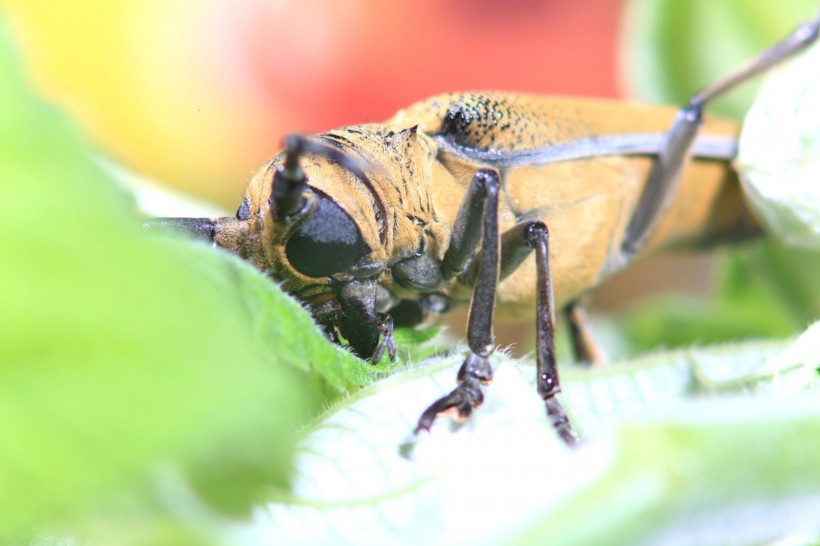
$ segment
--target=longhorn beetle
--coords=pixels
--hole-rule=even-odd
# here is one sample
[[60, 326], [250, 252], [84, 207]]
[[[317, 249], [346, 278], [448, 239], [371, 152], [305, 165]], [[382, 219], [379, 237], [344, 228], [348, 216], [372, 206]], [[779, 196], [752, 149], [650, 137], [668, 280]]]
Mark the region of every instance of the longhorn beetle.
[[[570, 423], [555, 395], [561, 390], [554, 355], [554, 310], [559, 305], [573, 318], [579, 317], [577, 301], [583, 293], [636, 258], [663, 249], [698, 246], [752, 234], [759, 228], [744, 204], [730, 161], [735, 156], [737, 128], [733, 123], [703, 119], [703, 108], [714, 98], [808, 46], [818, 38], [819, 18], [807, 23], [739, 69], [694, 95], [680, 110], [603, 101], [542, 97], [495, 92], [440, 95], [410, 106], [386, 122], [350, 126], [309, 137], [287, 136], [284, 150], [263, 166], [251, 180], [235, 218], [153, 218], [145, 226], [184, 230], [241, 256], [277, 281], [311, 310], [316, 321], [335, 343], [342, 335], [357, 356], [377, 363], [386, 352], [395, 359], [394, 324], [411, 325], [460, 303], [470, 302], [467, 334], [469, 353], [458, 373], [458, 386], [423, 411], [416, 430], [429, 429], [438, 415], [450, 411], [465, 419], [483, 401], [482, 385], [492, 381], [493, 308], [515, 313], [534, 309], [536, 320], [537, 387], [553, 425], [568, 444], [575, 440]], [[593, 354], [582, 322], [574, 321], [573, 337], [580, 359]]]

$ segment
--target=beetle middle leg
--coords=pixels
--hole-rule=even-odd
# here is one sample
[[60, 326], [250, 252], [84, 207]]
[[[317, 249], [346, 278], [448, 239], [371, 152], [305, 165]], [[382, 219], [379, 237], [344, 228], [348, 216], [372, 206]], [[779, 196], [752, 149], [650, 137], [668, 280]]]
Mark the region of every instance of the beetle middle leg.
[[561, 390], [556, 363], [554, 335], [554, 300], [549, 259], [549, 233], [544, 223], [537, 222], [532, 224], [527, 233], [527, 242], [536, 252], [536, 364], [537, 370], [536, 380], [537, 390], [545, 403], [547, 414], [558, 434], [567, 444], [572, 445], [577, 441], [566, 413], [556, 396]]

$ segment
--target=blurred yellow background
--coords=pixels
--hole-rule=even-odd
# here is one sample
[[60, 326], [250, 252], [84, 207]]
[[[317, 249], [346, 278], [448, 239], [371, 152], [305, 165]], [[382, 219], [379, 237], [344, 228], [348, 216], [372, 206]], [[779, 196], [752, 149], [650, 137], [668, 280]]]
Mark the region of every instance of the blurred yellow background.
[[233, 210], [251, 173], [278, 150], [283, 136], [289, 132], [315, 132], [346, 124], [384, 119], [399, 108], [430, 95], [446, 91], [487, 88], [545, 93], [602, 96], [617, 96], [615, 69], [616, 30], [620, 8], [619, 0], [587, 0], [583, 2], [524, 0], [425, 0], [406, 2], [371, 0], [180, 0], [173, 2], [154, 0], [86, 0], [78, 2], [40, 2], [9, 0], [4, 9], [31, 74], [47, 96], [75, 116], [96, 147], [133, 170]]

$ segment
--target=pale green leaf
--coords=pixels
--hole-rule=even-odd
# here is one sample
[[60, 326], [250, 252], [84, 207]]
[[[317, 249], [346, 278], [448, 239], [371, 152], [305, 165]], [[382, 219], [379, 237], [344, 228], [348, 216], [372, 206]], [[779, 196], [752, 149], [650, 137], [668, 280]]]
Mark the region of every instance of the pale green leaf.
[[816, 250], [820, 249], [820, 145], [820, 69], [820, 47], [814, 47], [798, 59], [786, 65], [767, 78], [752, 108], [747, 115], [739, 143], [738, 165], [747, 199], [759, 219], [772, 235], [790, 244], [800, 245]]
[[[465, 425], [441, 418], [429, 434], [412, 435], [415, 422], [425, 405], [451, 388], [463, 355], [427, 360], [417, 369], [398, 374], [336, 405], [307, 432], [299, 447], [293, 492], [275, 495], [273, 501], [256, 509], [253, 527], [256, 544], [298, 543], [303, 544], [498, 544], [520, 534], [512, 543], [589, 544], [633, 544], [659, 537], [685, 544], [688, 537], [703, 536], [706, 543], [775, 538], [798, 528], [820, 531], [820, 473], [815, 468], [820, 452], [820, 404], [817, 399], [820, 323], [792, 342], [759, 342], [659, 353], [601, 369], [565, 373], [562, 400], [586, 442], [574, 452], [560, 442], [547, 423], [542, 403], [534, 390], [534, 365], [495, 355], [496, 379], [486, 391], [486, 402]], [[766, 527], [754, 523], [761, 510], [770, 515]], [[714, 525], [724, 516], [730, 524]]]

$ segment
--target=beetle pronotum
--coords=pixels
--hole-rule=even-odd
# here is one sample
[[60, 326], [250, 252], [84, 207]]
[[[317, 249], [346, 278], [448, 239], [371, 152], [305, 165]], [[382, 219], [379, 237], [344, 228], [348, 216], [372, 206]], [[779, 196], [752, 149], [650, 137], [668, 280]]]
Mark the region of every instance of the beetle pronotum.
[[[337, 343], [341, 334], [359, 357], [378, 362], [386, 351], [394, 359], [393, 323], [412, 324], [459, 303], [470, 302], [467, 336], [470, 351], [458, 373], [458, 387], [423, 411], [416, 430], [429, 429], [438, 414], [454, 411], [464, 419], [483, 401], [482, 384], [492, 380], [493, 314], [496, 303], [510, 312], [534, 310], [536, 318], [537, 389], [558, 432], [568, 443], [575, 441], [570, 424], [555, 395], [561, 390], [554, 355], [554, 309], [559, 305], [575, 318], [579, 296], [606, 277], [628, 265], [637, 256], [677, 246], [695, 246], [753, 233], [758, 227], [745, 206], [730, 161], [735, 155], [737, 128], [733, 123], [702, 119], [703, 108], [714, 98], [815, 42], [820, 18], [806, 24], [744, 66], [694, 95], [682, 109], [491, 92], [441, 95], [405, 108], [386, 122], [345, 127], [310, 137], [289, 136], [283, 150], [253, 177], [235, 217], [153, 219], [146, 226], [185, 230], [239, 255], [281, 283], [283, 288], [309, 307], [319, 325]], [[592, 354], [581, 324], [572, 333], [581, 359]]]

